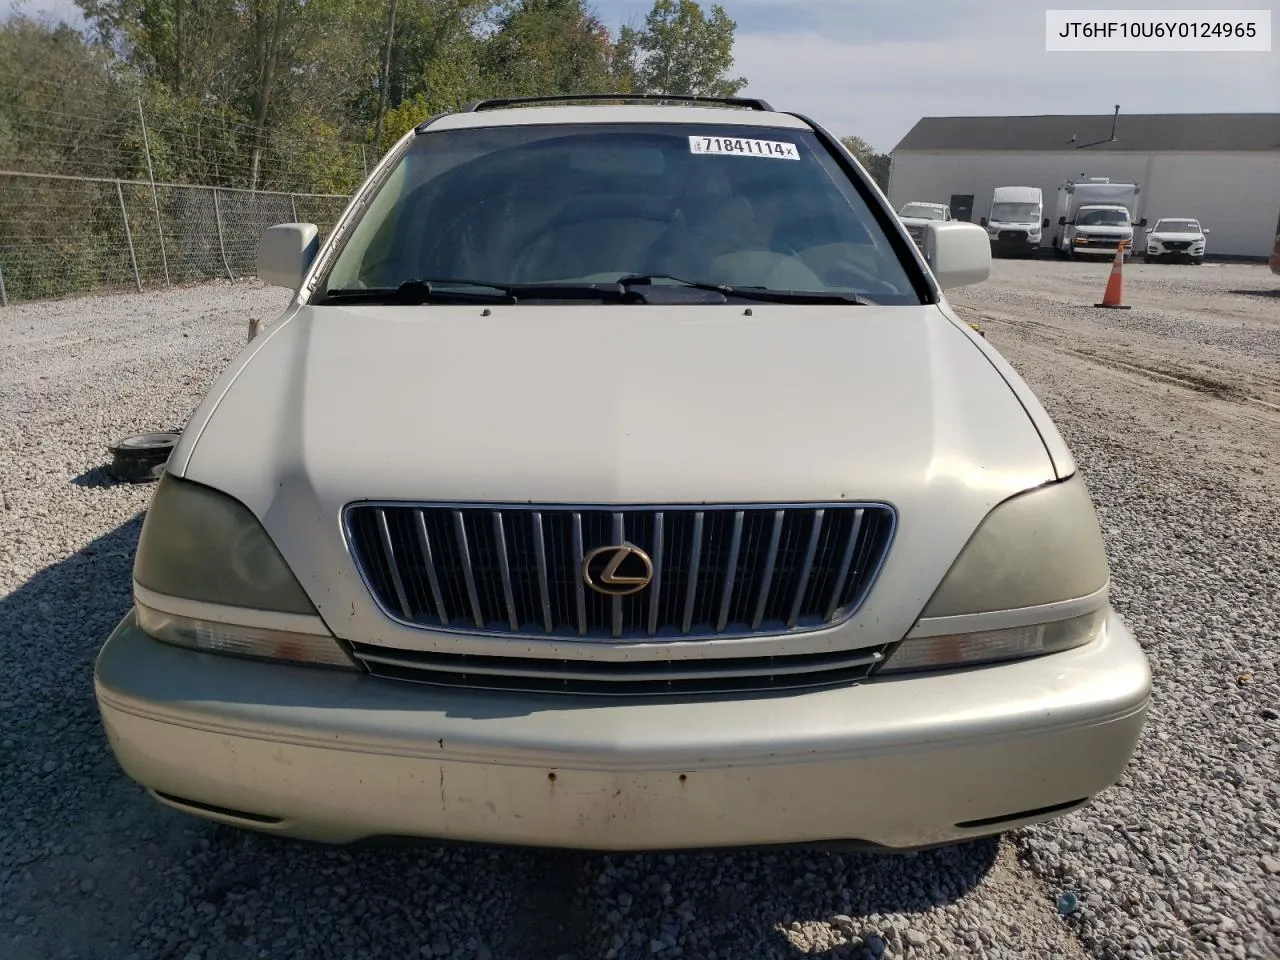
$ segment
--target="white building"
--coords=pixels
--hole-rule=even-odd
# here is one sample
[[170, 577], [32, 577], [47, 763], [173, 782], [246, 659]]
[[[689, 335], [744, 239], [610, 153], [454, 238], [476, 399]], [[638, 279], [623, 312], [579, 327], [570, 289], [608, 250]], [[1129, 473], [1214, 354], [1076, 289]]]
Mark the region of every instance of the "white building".
[[1045, 216], [1051, 218], [1046, 244], [1056, 228], [1057, 186], [1071, 177], [1107, 177], [1115, 181], [1136, 182], [1141, 188], [1138, 218], [1147, 217], [1150, 227], [1160, 217], [1195, 217], [1209, 230], [1208, 256], [1267, 257], [1272, 248], [1280, 209], [1280, 114], [1196, 114], [1126, 115], [1110, 116], [923, 117], [893, 150], [888, 197], [896, 209], [913, 200], [949, 203], [955, 216], [975, 222], [988, 214], [994, 189], [999, 186], [1039, 186], [1044, 194]]

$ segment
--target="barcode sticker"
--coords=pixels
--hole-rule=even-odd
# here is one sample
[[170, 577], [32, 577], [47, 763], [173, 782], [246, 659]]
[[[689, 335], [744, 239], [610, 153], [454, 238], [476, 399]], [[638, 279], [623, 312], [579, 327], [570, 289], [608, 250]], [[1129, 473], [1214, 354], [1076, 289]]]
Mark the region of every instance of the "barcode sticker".
[[689, 140], [691, 153], [705, 155], [738, 155], [790, 160], [800, 160], [796, 145], [791, 143], [727, 137], [690, 136]]

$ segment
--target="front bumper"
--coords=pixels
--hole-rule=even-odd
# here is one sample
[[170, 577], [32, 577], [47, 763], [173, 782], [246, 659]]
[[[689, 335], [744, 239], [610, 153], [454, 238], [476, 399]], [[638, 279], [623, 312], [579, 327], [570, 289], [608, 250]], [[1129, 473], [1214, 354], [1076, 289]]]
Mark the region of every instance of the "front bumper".
[[1202, 259], [1204, 255], [1204, 250], [1203, 246], [1172, 250], [1159, 246], [1148, 246], [1145, 256], [1151, 260], [1192, 261]]
[[1132, 754], [1146, 717], [1152, 677], [1141, 649], [1114, 611], [1101, 636], [1087, 647], [1030, 661], [952, 673], [875, 680], [844, 688], [775, 696], [655, 699], [530, 695], [437, 688], [341, 672], [201, 654], [159, 643], [138, 630], [130, 613], [107, 640], [95, 668], [95, 689], [111, 748], [126, 773], [172, 806], [235, 825], [330, 843], [393, 836], [616, 851], [850, 842], [900, 849], [960, 841], [1053, 817], [1117, 781]]
[[1015, 237], [1002, 237], [989, 235], [992, 252], [996, 254], [1026, 254], [1035, 252], [1041, 244], [1041, 237], [1037, 236], [1033, 238], [1024, 233]]
[[[1101, 256], [1114, 257], [1121, 242], [1097, 240], [1084, 244], [1072, 243], [1070, 248], [1076, 256]], [[1126, 256], [1134, 251], [1131, 243], [1125, 242]]]

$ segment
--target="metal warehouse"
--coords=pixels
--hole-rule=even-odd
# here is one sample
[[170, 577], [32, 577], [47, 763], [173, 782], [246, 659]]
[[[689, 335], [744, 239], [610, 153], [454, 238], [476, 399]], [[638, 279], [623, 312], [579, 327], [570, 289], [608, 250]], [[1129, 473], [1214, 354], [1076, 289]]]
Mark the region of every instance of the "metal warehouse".
[[[1044, 194], [1045, 217], [1055, 217], [1053, 205], [1060, 185], [1070, 179], [1103, 177], [1140, 185], [1137, 219], [1145, 217], [1152, 226], [1160, 217], [1193, 217], [1209, 230], [1208, 256], [1266, 257], [1272, 249], [1280, 210], [1280, 114], [1170, 114], [1122, 115], [1058, 115], [1003, 117], [927, 117], [920, 120], [894, 149], [888, 195], [896, 210], [909, 200], [948, 203], [956, 217], [976, 222], [988, 214], [995, 188], [1002, 186], [1040, 187]], [[1044, 232], [1047, 245], [1058, 228], [1055, 218]]]

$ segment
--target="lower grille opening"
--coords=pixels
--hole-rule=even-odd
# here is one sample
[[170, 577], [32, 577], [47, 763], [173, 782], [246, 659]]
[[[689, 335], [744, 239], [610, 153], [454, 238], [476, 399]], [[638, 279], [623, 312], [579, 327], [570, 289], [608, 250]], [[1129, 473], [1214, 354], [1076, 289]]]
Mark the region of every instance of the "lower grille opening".
[[471, 655], [399, 650], [358, 643], [352, 645], [354, 654], [372, 675], [388, 679], [455, 687], [541, 693], [649, 696], [666, 694], [760, 692], [794, 690], [843, 685], [863, 680], [883, 658], [882, 648], [789, 656], [676, 660], [607, 661]]
[[189, 809], [193, 811], [214, 814], [243, 821], [249, 823], [263, 825], [273, 825], [283, 823], [283, 819], [204, 803], [153, 790], [155, 796], [175, 806]]
[[1089, 798], [1081, 798], [1072, 801], [995, 817], [960, 822], [954, 825], [959, 828], [978, 828], [998, 825], [998, 824], [1063, 812], [1086, 803]]

